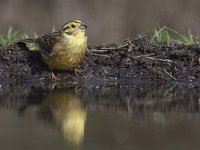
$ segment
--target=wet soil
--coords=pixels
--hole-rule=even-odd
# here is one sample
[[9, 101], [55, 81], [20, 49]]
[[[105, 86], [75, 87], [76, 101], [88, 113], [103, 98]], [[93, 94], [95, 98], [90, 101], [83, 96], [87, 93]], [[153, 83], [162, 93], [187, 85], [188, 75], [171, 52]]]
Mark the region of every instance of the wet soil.
[[[169, 44], [159, 43], [161, 44], [152, 43], [143, 38], [137, 38], [132, 40], [128, 39], [119, 44], [100, 44], [96, 46], [89, 46], [88, 51], [84, 60], [80, 65], [76, 67], [77, 75], [74, 70], [64, 71], [55, 71], [56, 76], [62, 81], [67, 80], [77, 81], [84, 80], [92, 81], [95, 80], [105, 80], [114, 81], [118, 80], [131, 81], [135, 80], [164, 81], [181, 81], [200, 80], [200, 45], [188, 45], [173, 43]], [[47, 65], [43, 62], [39, 51], [31, 51], [22, 43], [18, 43], [8, 46], [0, 46], [0, 82], [29, 82], [52, 81], [51, 73]]]

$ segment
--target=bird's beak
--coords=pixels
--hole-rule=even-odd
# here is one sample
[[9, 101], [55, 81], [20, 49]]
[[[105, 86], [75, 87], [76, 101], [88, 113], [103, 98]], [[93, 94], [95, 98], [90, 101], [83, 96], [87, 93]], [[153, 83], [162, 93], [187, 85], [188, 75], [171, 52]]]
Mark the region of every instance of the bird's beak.
[[84, 23], [82, 23], [79, 28], [82, 29], [86, 29], [87, 28], [87, 24], [86, 26]]

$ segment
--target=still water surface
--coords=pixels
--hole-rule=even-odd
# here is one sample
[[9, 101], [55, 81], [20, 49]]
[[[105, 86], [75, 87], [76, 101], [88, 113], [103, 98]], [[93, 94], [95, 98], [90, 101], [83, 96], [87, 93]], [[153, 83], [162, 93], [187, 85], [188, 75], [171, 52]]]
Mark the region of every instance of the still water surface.
[[45, 149], [52, 150], [63, 150], [67, 149], [76, 150], [109, 150], [113, 149], [118, 150], [182, 150], [200, 150], [200, 123], [199, 104], [200, 100], [199, 87], [181, 86], [172, 85], [168, 86], [135, 86], [131, 85], [99, 86], [89, 86], [82, 85], [66, 87], [51, 87], [23, 85], [19, 86], [3, 85], [0, 90], [0, 149], [5, 150], [41, 150]]

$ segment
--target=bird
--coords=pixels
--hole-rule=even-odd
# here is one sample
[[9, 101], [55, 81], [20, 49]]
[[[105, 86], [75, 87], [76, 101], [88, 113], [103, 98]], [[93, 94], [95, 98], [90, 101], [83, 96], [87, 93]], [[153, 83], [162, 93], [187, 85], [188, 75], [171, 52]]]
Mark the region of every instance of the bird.
[[[74, 91], [70, 89], [65, 90], [61, 90], [53, 91], [47, 95], [42, 99], [42, 103], [40, 107], [38, 112], [40, 112], [39, 115], [43, 115], [43, 116], [40, 117], [44, 117], [44, 111], [45, 113], [46, 111], [48, 117], [53, 119], [51, 121], [58, 127], [66, 142], [73, 145], [80, 145], [84, 138], [84, 131], [85, 125], [87, 118], [87, 111], [83, 103], [78, 95], [76, 95]], [[47, 119], [43, 118], [44, 119], [46, 120]]]
[[25, 39], [20, 41], [20, 42], [27, 43], [33, 43], [37, 45], [38, 46], [41, 53], [42, 59], [48, 66], [51, 71], [51, 75], [53, 79], [57, 79], [53, 71], [56, 70], [69, 70], [75, 68], [83, 59], [86, 53], [87, 49], [87, 36], [85, 35], [85, 31], [87, 27], [87, 25], [81, 21], [79, 20], [72, 20], [74, 21], [69, 21], [62, 26], [60, 30], [56, 32], [48, 33], [42, 36], [35, 39]]

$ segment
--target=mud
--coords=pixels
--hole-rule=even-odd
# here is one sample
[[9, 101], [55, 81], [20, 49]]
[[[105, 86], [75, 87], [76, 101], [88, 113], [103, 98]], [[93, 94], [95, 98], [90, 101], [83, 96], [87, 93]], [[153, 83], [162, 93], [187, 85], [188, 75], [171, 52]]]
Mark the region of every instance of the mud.
[[[83, 80], [92, 81], [96, 80], [119, 81], [125, 81], [130, 82], [136, 80], [161, 81], [183, 81], [200, 80], [200, 45], [187, 45], [174, 43], [168, 44], [160, 44], [152, 43], [143, 38], [137, 38], [133, 40], [126, 40], [120, 44], [100, 44], [96, 46], [89, 46], [88, 51], [84, 60], [80, 65], [76, 67], [78, 74], [75, 74], [74, 70], [64, 71], [55, 71], [56, 76], [62, 81], [85, 81]], [[6, 47], [0, 45], [0, 82], [31, 82], [52, 81], [51, 73], [47, 65], [42, 60], [39, 51], [31, 51], [22, 43], [16, 43]]]

